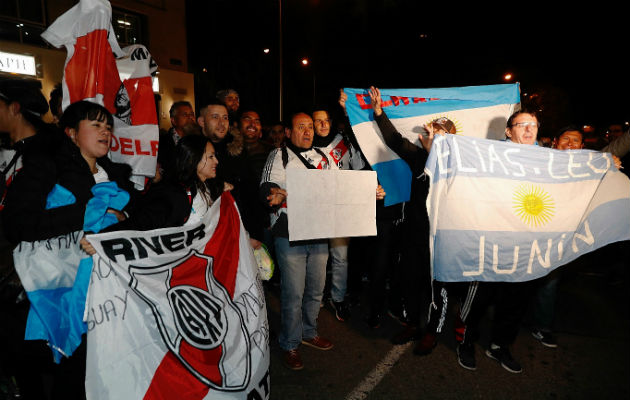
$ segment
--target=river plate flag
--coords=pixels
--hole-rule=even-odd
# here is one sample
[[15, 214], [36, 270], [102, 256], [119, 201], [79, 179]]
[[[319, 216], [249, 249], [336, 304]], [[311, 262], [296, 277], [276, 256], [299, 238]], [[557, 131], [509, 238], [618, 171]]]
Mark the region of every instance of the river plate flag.
[[42, 35], [43, 39], [58, 48], [64, 46], [67, 50], [62, 87], [63, 95], [62, 106], [64, 110], [72, 103], [82, 100], [94, 102], [104, 106], [113, 114], [115, 127], [110, 152], [113, 161], [129, 164], [133, 170], [132, 179], [139, 188], [143, 187], [145, 177], [153, 177], [156, 169], [158, 145], [158, 131], [157, 118], [152, 87], [152, 76], [157, 70], [157, 65], [143, 45], [135, 45], [120, 49], [111, 22], [111, 4], [105, 0], [80, 0], [80, 2], [58, 18]]
[[425, 167], [426, 174], [430, 177], [431, 186], [426, 205], [430, 219], [431, 239], [430, 243], [433, 278], [439, 281], [526, 281], [538, 278], [586, 253], [613, 242], [630, 239], [630, 180], [615, 167], [610, 154], [587, 150], [575, 150], [563, 151], [502, 141], [497, 141], [446, 134], [435, 139]]
[[232, 196], [226, 192], [212, 206], [199, 223], [177, 228], [168, 228], [144, 232], [136, 231], [112, 232], [87, 237], [97, 250], [86, 310], [88, 337], [86, 387], [88, 399], [268, 399], [270, 394], [269, 365], [269, 332], [264, 295], [253, 253]]
[[[392, 123], [403, 136], [419, 146], [418, 134], [422, 133], [426, 134], [423, 125], [439, 119], [451, 132], [461, 135], [495, 139], [505, 138], [504, 133], [507, 119], [519, 107], [520, 95], [518, 84], [499, 85], [426, 89], [381, 89], [382, 106]], [[410, 200], [411, 172], [407, 164], [385, 145], [377, 125], [374, 121], [372, 107], [367, 89], [343, 89], [347, 95], [346, 108], [351, 125], [363, 153], [372, 167], [377, 173], [379, 181], [387, 194], [385, 201], [386, 206]]]

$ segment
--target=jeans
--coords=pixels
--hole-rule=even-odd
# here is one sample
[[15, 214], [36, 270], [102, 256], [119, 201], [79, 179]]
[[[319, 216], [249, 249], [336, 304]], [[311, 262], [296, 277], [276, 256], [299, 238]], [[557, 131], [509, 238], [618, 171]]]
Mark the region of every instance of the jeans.
[[317, 321], [325, 283], [328, 252], [328, 240], [308, 241], [290, 243], [287, 238], [277, 237], [274, 239], [276, 254], [280, 268], [281, 298], [281, 331], [279, 335], [279, 343], [281, 348], [286, 351], [296, 349], [303, 339], [310, 339], [317, 336]]
[[331, 288], [330, 292], [332, 300], [335, 302], [343, 302], [344, 300], [347, 288], [348, 266], [348, 247], [350, 239], [348, 238], [333, 238], [329, 240], [331, 263], [332, 276], [331, 281]]

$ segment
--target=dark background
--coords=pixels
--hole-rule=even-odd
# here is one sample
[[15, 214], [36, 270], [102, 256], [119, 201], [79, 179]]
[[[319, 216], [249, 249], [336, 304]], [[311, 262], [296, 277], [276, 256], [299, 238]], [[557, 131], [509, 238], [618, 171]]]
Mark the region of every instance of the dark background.
[[[481, 85], [505, 83], [503, 75], [510, 71], [521, 85], [523, 103], [530, 103], [541, 111], [541, 135], [551, 135], [559, 128], [570, 123], [595, 126], [597, 133], [604, 133], [609, 123], [628, 120], [630, 116], [628, 65], [626, 54], [630, 36], [623, 13], [619, 10], [595, 4], [583, 9], [574, 6], [551, 10], [551, 3], [485, 7], [476, 3], [463, 7], [455, 3], [394, 0], [282, 0], [284, 103], [284, 119], [297, 110], [309, 111], [314, 103], [334, 105], [340, 87], [424, 88]], [[240, 93], [241, 108], [254, 108], [260, 112], [264, 125], [279, 119], [278, 70], [278, 0], [239, 1], [231, 0], [196, 1], [187, 0], [189, 65], [196, 78], [196, 102], [203, 106], [219, 89], [234, 88]], [[306, 68], [299, 61], [306, 56], [311, 62]], [[269, 54], [262, 53], [264, 48], [270, 48]]]

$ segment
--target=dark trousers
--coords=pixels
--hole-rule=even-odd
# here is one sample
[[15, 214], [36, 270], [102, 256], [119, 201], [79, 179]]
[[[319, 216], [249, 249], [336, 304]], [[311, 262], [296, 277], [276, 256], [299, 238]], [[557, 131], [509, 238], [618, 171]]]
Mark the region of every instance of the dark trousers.
[[372, 238], [370, 242], [370, 251], [371, 261], [369, 291], [370, 312], [372, 315], [381, 314], [384, 308], [386, 299], [386, 284], [389, 277], [390, 282], [390, 297], [391, 301], [399, 303], [401, 302], [400, 280], [398, 276], [398, 249], [400, 241], [400, 228], [394, 220], [386, 219], [377, 219], [377, 236]]
[[407, 220], [402, 224], [401, 277], [402, 292], [408, 315], [409, 323], [414, 326], [419, 326], [426, 306], [430, 303], [431, 283], [428, 232], [420, 231], [418, 224]]
[[532, 315], [535, 329], [536, 328], [546, 332], [552, 332], [552, 330], [555, 314], [556, 303], [558, 282], [559, 282], [562, 269], [556, 269], [546, 276], [535, 280], [535, 289], [533, 299], [533, 304]]
[[513, 343], [517, 336], [523, 318], [527, 309], [533, 286], [531, 282], [478, 282], [477, 285], [471, 285], [469, 296], [466, 301], [470, 306], [468, 314], [461, 317], [466, 325], [464, 343], [473, 343], [479, 339], [479, 323], [486, 313], [488, 307], [494, 304], [494, 315], [491, 332], [491, 343], [501, 346], [507, 346]]
[[446, 316], [448, 311], [448, 307], [454, 302], [462, 302], [470, 282], [447, 282], [433, 281], [432, 288], [432, 299], [429, 305], [429, 309], [427, 317], [427, 321], [426, 332], [434, 334], [441, 333], [443, 327], [446, 321]]
[[62, 359], [61, 364], [54, 364], [51, 350], [43, 340], [23, 340], [30, 303], [26, 300], [19, 303], [3, 303], [0, 312], [0, 319], [2, 323], [0, 330], [0, 339], [3, 344], [3, 350], [0, 354], [1, 369], [6, 376], [15, 378], [22, 399], [33, 399], [38, 400], [50, 398], [54, 399], [77, 400], [85, 399], [85, 377], [86, 345], [85, 339], [71, 357]]

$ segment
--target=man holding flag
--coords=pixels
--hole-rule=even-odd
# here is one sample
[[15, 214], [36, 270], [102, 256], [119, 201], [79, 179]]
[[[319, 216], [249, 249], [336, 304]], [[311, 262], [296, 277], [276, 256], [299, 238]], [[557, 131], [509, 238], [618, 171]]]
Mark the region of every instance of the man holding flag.
[[[475, 370], [476, 366], [474, 347], [474, 343], [479, 337], [478, 325], [485, 314], [488, 306], [494, 303], [495, 311], [491, 336], [491, 343], [486, 355], [500, 363], [503, 368], [512, 373], [520, 373], [522, 369], [520, 363], [513, 358], [508, 348], [516, 339], [520, 325], [526, 311], [532, 288], [530, 282], [472, 282], [470, 286], [461, 317], [466, 325], [464, 340], [458, 347], [457, 352], [459, 364], [466, 369]], [[513, 114], [507, 121], [506, 134], [506, 139], [514, 143], [529, 145], [537, 145], [537, 133], [540, 125], [535, 111], [521, 110]]]
[[630, 239], [630, 182], [615, 166], [610, 154], [587, 150], [562, 151], [535, 146], [539, 123], [535, 113], [523, 109], [508, 118], [505, 130], [508, 141], [495, 141], [452, 135], [435, 138], [425, 169], [432, 182], [427, 204], [431, 228], [431, 260], [434, 279], [445, 282], [472, 281], [467, 301], [462, 306], [462, 316], [467, 325], [463, 343], [457, 348], [460, 366], [471, 370], [476, 369], [474, 343], [478, 338], [478, 325], [490, 303], [495, 305], [490, 347], [484, 352], [511, 373], [520, 373], [523, 367], [511, 355], [509, 347], [515, 339], [526, 308], [532, 281], [575, 259], [581, 255], [613, 242]]
[[[402, 286], [404, 299], [407, 311], [408, 325], [399, 333], [392, 338], [393, 344], [403, 344], [419, 337], [421, 295], [429, 290], [429, 270], [428, 235], [429, 229], [427, 213], [422, 206], [428, 192], [428, 180], [413, 179], [408, 214], [403, 223], [402, 265], [403, 269]], [[419, 135], [423, 148], [418, 147], [401, 136], [381, 108], [382, 101], [379, 89], [371, 87], [369, 93], [375, 120], [386, 144], [390, 148], [408, 164], [413, 176], [421, 176], [433, 136], [433, 126], [429, 127], [427, 136]]]

